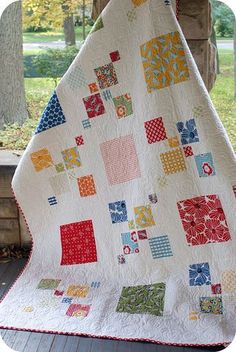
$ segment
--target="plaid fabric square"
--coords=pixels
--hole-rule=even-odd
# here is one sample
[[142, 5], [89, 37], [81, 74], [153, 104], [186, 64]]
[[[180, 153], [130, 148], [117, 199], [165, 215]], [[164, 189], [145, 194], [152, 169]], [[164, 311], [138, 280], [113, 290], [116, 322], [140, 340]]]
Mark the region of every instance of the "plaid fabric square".
[[60, 226], [61, 239], [62, 251], [61, 265], [85, 264], [86, 263], [97, 262], [97, 256], [96, 245], [94, 236], [94, 232], [92, 220], [83, 221], [64, 225]]
[[223, 293], [235, 293], [236, 291], [236, 271], [234, 270], [231, 270], [223, 272], [222, 277], [222, 289]]
[[179, 32], [176, 31], [153, 39], [140, 46], [141, 55], [147, 87], [149, 93], [157, 89], [161, 89], [178, 83], [183, 82], [189, 79], [189, 72], [185, 55], [184, 49]]
[[137, 236], [135, 231], [131, 232], [123, 233], [121, 235], [122, 241], [124, 255], [125, 254], [139, 253], [139, 247], [137, 239]]
[[74, 66], [66, 77], [68, 84], [72, 90], [76, 90], [81, 88], [87, 86], [87, 82], [85, 74], [81, 66]]
[[94, 70], [98, 80], [99, 86], [102, 89], [108, 88], [117, 84], [118, 84], [118, 81], [115, 69], [113, 64], [112, 62], [110, 63], [105, 65], [97, 68]]
[[148, 239], [147, 232], [146, 230], [140, 230], [136, 232], [138, 233], [138, 239], [140, 240], [144, 240]]
[[88, 175], [88, 176], [79, 177], [77, 180], [78, 182], [79, 190], [81, 197], [85, 197], [95, 195], [96, 193], [96, 189], [94, 180], [92, 175]]
[[65, 165], [67, 169], [71, 169], [76, 167], [80, 167], [81, 165], [81, 161], [79, 153], [77, 147], [73, 147], [68, 149], [67, 149], [61, 152], [64, 160]]
[[168, 236], [164, 235], [162, 236], [151, 238], [149, 239], [149, 243], [153, 259], [155, 259], [173, 256]]
[[193, 146], [187, 146], [183, 147], [183, 152], [184, 150], [185, 157], [189, 157], [194, 155], [194, 153], [192, 147]]
[[155, 222], [153, 216], [151, 207], [148, 205], [146, 206], [139, 206], [134, 208], [135, 218], [136, 227], [138, 228], [142, 228], [142, 229], [147, 227], [154, 226], [155, 224]]
[[93, 118], [104, 114], [105, 113], [105, 109], [100, 93], [99, 93], [83, 98], [83, 101], [89, 118]]
[[34, 152], [30, 154], [31, 160], [33, 164], [34, 168], [36, 172], [39, 172], [46, 168], [50, 167], [53, 165], [53, 161], [48, 149], [44, 148], [36, 152]]
[[213, 158], [211, 153], [205, 153], [207, 154], [202, 154], [195, 156], [195, 160], [198, 172], [200, 177], [205, 177], [212, 176], [216, 175], [215, 169], [213, 161]]
[[181, 148], [177, 148], [179, 149], [172, 150], [172, 151], [160, 154], [160, 158], [162, 163], [163, 169], [166, 175], [172, 174], [184, 171], [186, 170], [186, 166], [182, 150]]
[[92, 94], [98, 92], [99, 90], [96, 82], [92, 82], [94, 83], [91, 83], [88, 85], [90, 90], [91, 95]]
[[81, 136], [77, 136], [75, 139], [76, 145], [79, 146], [84, 145], [84, 140], [82, 134]]
[[211, 283], [211, 281], [210, 268], [208, 263], [201, 263], [199, 264], [193, 264], [189, 266], [189, 285], [191, 286], [195, 286], [210, 285]]
[[113, 203], [109, 203], [109, 209], [111, 217], [112, 222], [113, 224], [118, 223], [124, 222], [128, 221], [128, 217], [127, 212], [126, 203], [123, 199], [122, 201], [118, 201]]
[[39, 289], [43, 289], [52, 290], [56, 289], [59, 285], [61, 281], [62, 280], [48, 279], [42, 279], [39, 283], [37, 287]]
[[70, 285], [67, 290], [66, 293], [67, 296], [77, 297], [81, 298], [85, 298], [88, 294], [89, 290], [89, 286], [85, 285]]
[[217, 195], [207, 195], [185, 200], [177, 203], [178, 208], [184, 231], [185, 231], [188, 244], [191, 245], [201, 245], [210, 243], [221, 242], [225, 242], [231, 240], [230, 235], [225, 216], [220, 199]]
[[221, 284], [212, 284], [211, 287], [212, 294], [220, 294], [222, 293], [222, 289]]
[[129, 22], [132, 22], [136, 20], [137, 18], [137, 16], [135, 8], [132, 9], [127, 12], [127, 17]]
[[117, 117], [119, 119], [126, 117], [133, 114], [133, 110], [131, 97], [129, 93], [126, 93], [126, 94], [113, 98], [113, 102], [115, 106]]
[[184, 145], [199, 142], [199, 138], [197, 129], [195, 119], [191, 119], [183, 122], [182, 121], [177, 123], [177, 128], [179, 133], [181, 137], [181, 141], [182, 145]]
[[172, 138], [168, 138], [168, 141], [169, 147], [174, 148], [178, 147], [179, 146], [179, 142], [178, 137], [170, 137]]
[[146, 133], [146, 136], [149, 144], [151, 144], [167, 139], [166, 131], [163, 122], [162, 117], [159, 117], [145, 122], [144, 124]]
[[82, 121], [82, 124], [85, 130], [86, 129], [91, 128], [91, 121], [88, 119], [86, 119]]
[[117, 306], [116, 311], [120, 313], [137, 314], [149, 314], [157, 316], [163, 316], [164, 307], [165, 291], [165, 283], [153, 283], [155, 284], [148, 285], [125, 287], [123, 287], [119, 301]]
[[120, 60], [120, 55], [118, 50], [110, 53], [110, 57], [112, 62], [115, 62]]
[[40, 133], [49, 129], [60, 125], [66, 122], [66, 119], [59, 101], [56, 92], [54, 92], [48, 103], [48, 104], [43, 113], [39, 123], [36, 129], [35, 134], [36, 134]]
[[68, 179], [67, 174], [63, 173], [56, 175], [49, 178], [49, 182], [50, 184], [54, 194], [58, 196], [65, 193], [70, 192], [70, 188]]
[[101, 144], [100, 147], [101, 152], [104, 163], [108, 181], [110, 185], [113, 185], [123, 183], [141, 177], [139, 163], [134, 140], [132, 135], [128, 135], [126, 136], [107, 141]]
[[221, 314], [223, 314], [223, 305], [222, 298], [220, 297], [200, 297], [200, 308], [202, 313]]
[[71, 304], [68, 309], [66, 313], [67, 316], [74, 317], [79, 317], [83, 318], [87, 316], [89, 313], [90, 309], [90, 305], [75, 304]]

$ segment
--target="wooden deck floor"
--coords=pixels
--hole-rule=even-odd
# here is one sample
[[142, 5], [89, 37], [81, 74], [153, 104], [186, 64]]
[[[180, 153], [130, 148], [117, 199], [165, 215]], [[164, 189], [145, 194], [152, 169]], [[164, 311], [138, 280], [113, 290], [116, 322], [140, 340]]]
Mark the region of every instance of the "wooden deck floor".
[[[184, 347], [164, 346], [155, 344], [136, 342], [130, 342], [110, 340], [72, 336], [58, 335], [26, 332], [20, 331], [0, 330], [0, 334], [7, 345], [18, 352], [196, 352], [219, 351], [224, 349], [224, 347], [198, 348], [190, 347]], [[6, 264], [0, 264], [0, 296], [2, 296], [7, 289], [11, 286], [18, 274], [24, 266], [27, 261], [24, 259], [18, 259]]]

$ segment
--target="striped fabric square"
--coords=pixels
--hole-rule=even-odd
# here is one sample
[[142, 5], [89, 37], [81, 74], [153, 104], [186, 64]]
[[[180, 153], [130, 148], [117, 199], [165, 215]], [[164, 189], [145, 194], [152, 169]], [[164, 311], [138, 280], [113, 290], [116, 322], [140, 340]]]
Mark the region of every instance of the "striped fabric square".
[[149, 239], [149, 243], [153, 258], [154, 259], [168, 257], [173, 256], [173, 255], [170, 244], [169, 239], [167, 235], [165, 235], [161, 236], [152, 238]]

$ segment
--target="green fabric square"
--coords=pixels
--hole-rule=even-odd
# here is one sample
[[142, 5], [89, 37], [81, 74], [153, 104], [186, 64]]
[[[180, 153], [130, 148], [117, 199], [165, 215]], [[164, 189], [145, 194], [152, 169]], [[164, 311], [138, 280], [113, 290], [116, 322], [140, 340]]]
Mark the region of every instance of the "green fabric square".
[[65, 168], [63, 163], [58, 163], [60, 164], [56, 164], [55, 166], [57, 173], [59, 173], [65, 171]]
[[46, 279], [42, 279], [39, 283], [37, 287], [39, 289], [47, 289], [52, 290], [57, 288], [61, 281], [62, 280]]
[[149, 314], [159, 316], [163, 315], [164, 306], [165, 288], [165, 283], [158, 283], [154, 284], [141, 286], [127, 287], [123, 288], [117, 307], [116, 311], [121, 313], [138, 314]]
[[116, 110], [117, 117], [118, 119], [129, 116], [129, 115], [133, 114], [132, 100], [130, 94], [128, 93], [114, 98], [113, 99], [113, 100]]

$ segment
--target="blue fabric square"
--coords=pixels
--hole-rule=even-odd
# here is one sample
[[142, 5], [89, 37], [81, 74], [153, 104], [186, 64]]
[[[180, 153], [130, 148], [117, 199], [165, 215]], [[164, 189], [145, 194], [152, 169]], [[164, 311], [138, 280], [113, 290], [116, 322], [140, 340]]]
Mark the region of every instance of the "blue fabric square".
[[195, 156], [195, 160], [198, 171], [200, 177], [205, 177], [217, 175], [216, 174], [213, 159], [211, 153], [205, 153], [207, 154], [202, 154]]
[[122, 240], [123, 250], [124, 254], [140, 253], [139, 252], [139, 247], [137, 239], [137, 236], [135, 231], [131, 232], [123, 233], [121, 234]]
[[198, 133], [196, 126], [195, 120], [193, 119], [191, 119], [184, 122], [178, 122], [177, 125], [178, 132], [180, 133], [181, 137], [181, 141], [182, 145], [190, 144], [192, 143], [199, 142], [199, 138]]
[[118, 201], [113, 203], [109, 203], [109, 209], [111, 216], [112, 223], [119, 223], [128, 221], [128, 218], [126, 204], [124, 200], [120, 201]]
[[168, 257], [173, 256], [168, 236], [164, 235], [162, 236], [151, 238], [149, 239], [149, 243], [153, 258], [154, 259]]
[[48, 104], [43, 113], [40, 121], [36, 129], [35, 134], [37, 134], [44, 131], [62, 124], [66, 122], [66, 120], [60, 104], [57, 96], [56, 92], [54, 92], [48, 103]]
[[189, 266], [189, 282], [190, 286], [196, 286], [209, 285], [211, 284], [211, 280], [209, 264], [207, 263], [201, 263], [199, 264], [193, 264]]

